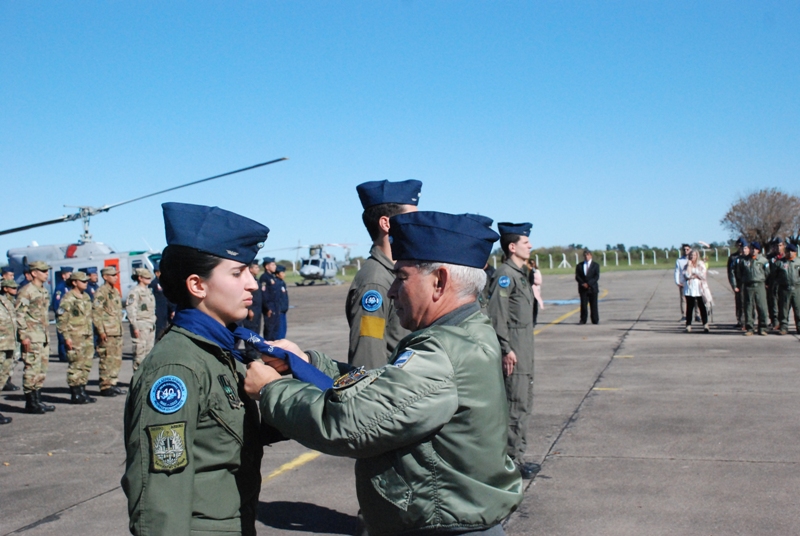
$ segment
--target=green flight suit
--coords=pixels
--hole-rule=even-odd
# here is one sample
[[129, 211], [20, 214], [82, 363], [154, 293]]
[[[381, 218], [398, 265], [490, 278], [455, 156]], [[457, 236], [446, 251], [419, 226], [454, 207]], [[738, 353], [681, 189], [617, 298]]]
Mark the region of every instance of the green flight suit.
[[492, 321], [503, 355], [513, 351], [518, 359], [511, 376], [505, 377], [505, 381], [509, 410], [508, 453], [518, 463], [522, 463], [527, 446], [527, 434], [528, 422], [533, 409], [533, 388], [534, 376], [533, 293], [525, 268], [516, 266], [511, 260], [507, 260], [497, 270], [493, 278], [489, 283], [487, 312]]
[[790, 315], [791, 310], [794, 312], [795, 327], [798, 333], [800, 333], [800, 258], [796, 257], [791, 260], [787, 258], [782, 259], [775, 264], [776, 272], [775, 277], [779, 291], [779, 298], [780, 302], [779, 314], [780, 328], [781, 332], [788, 332]]
[[765, 283], [769, 275], [769, 261], [760, 254], [755, 258], [751, 257], [742, 259], [737, 266], [737, 285], [744, 294], [744, 303], [746, 319], [746, 329], [750, 332], [754, 331], [755, 321], [755, 312], [758, 316], [759, 331], [768, 329], [768, 313]]
[[262, 418], [286, 435], [308, 447], [325, 453], [355, 458], [357, 496], [370, 536], [378, 536], [418, 531], [428, 533], [480, 531], [496, 525], [517, 508], [522, 499], [522, 479], [506, 452], [507, 409], [499, 364], [500, 350], [492, 327], [475, 302], [459, 308], [401, 340], [391, 357], [391, 364], [367, 371], [333, 361], [322, 353], [308, 352], [313, 364], [332, 378], [339, 376], [332, 389], [324, 392], [312, 385], [293, 379], [276, 380], [262, 388], [260, 399]]
[[355, 366], [363, 366], [368, 369], [378, 368], [386, 364], [390, 355], [400, 340], [411, 332], [401, 326], [392, 301], [388, 297], [388, 291], [395, 278], [393, 272], [394, 264], [376, 245], [370, 249], [370, 255], [356, 275], [348, 292], [345, 311], [350, 330], [348, 362]]
[[[260, 465], [263, 451], [259, 437], [259, 422], [257, 406], [243, 391], [244, 367], [218, 346], [182, 328], [172, 327], [156, 345], [134, 375], [126, 402], [124, 418], [124, 437], [127, 456], [122, 486], [127, 497], [131, 532], [136, 535], [172, 535], [229, 534], [256, 535], [255, 520], [261, 482]], [[164, 382], [180, 385], [174, 378], [179, 379], [185, 387], [184, 403], [170, 413], [158, 410], [152, 399]]]
[[[745, 258], [742, 253], [737, 252], [729, 256], [727, 264], [727, 276], [732, 290], [736, 288], [736, 273], [738, 269], [738, 263]], [[743, 292], [741, 288], [739, 292], [734, 291], [735, 305], [735, 312], [738, 326], [745, 326], [745, 317], [743, 305]]]

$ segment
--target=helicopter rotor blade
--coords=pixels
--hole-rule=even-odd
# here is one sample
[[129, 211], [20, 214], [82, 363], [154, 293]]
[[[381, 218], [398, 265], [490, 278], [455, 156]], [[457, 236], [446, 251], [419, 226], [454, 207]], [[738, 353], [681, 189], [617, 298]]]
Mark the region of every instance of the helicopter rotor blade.
[[132, 199], [110, 205], [105, 205], [96, 209], [98, 213], [101, 212], [106, 212], [112, 208], [116, 207], [151, 197], [172, 191], [190, 186], [246, 171], [283, 161], [288, 159], [286, 156], [281, 158], [261, 163], [225, 173], [202, 179], [149, 194]]
[[76, 219], [75, 215], [65, 215], [59, 218], [47, 221], [32, 224], [24, 226], [6, 230], [0, 231], [0, 235], [4, 235], [22, 231], [35, 228], [67, 221], [73, 221]]

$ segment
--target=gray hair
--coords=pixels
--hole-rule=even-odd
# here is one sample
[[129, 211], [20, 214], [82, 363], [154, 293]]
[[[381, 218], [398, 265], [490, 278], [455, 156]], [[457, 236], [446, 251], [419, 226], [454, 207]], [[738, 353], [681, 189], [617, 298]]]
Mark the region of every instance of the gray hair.
[[442, 267], [446, 267], [452, 278], [452, 282], [459, 299], [471, 298], [475, 299], [485, 286], [487, 277], [483, 269], [447, 263], [435, 262], [419, 262], [414, 264], [423, 274], [428, 275], [434, 271]]

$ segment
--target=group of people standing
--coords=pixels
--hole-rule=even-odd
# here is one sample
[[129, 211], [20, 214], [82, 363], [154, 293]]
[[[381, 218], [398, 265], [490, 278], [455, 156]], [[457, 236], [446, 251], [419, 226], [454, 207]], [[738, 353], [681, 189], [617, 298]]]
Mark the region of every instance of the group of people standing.
[[[41, 392], [48, 372], [51, 343], [49, 329], [49, 310], [51, 306], [55, 314], [58, 339], [68, 363], [66, 381], [70, 391], [70, 403], [80, 405], [96, 402], [96, 398], [87, 393], [86, 387], [95, 355], [99, 356], [99, 385], [101, 397], [113, 397], [127, 393], [117, 383], [122, 360], [123, 340], [123, 306], [118, 284], [119, 272], [116, 266], [106, 266], [99, 271], [104, 283], [100, 286], [97, 267], [88, 267], [78, 270], [65, 266], [61, 267], [59, 280], [51, 296], [45, 286], [51, 266], [43, 261], [34, 261], [25, 267], [26, 284], [20, 289], [11, 270], [4, 270], [0, 298], [0, 383], [8, 391], [20, 389], [10, 382], [18, 355], [23, 360], [23, 389], [26, 413], [43, 414], [54, 411], [56, 406], [43, 402]], [[156, 327], [156, 303], [152, 288], [153, 275], [148, 269], [138, 268], [132, 276], [138, 283], [129, 293], [125, 307], [130, 325], [134, 352], [133, 367], [135, 371], [154, 345]], [[0, 415], [0, 424], [11, 423], [11, 418]]]
[[800, 261], [797, 257], [797, 245], [778, 238], [771, 241], [767, 256], [762, 255], [762, 245], [757, 241], [748, 242], [740, 237], [737, 241], [737, 251], [729, 257], [727, 268], [729, 282], [735, 294], [737, 327], [743, 330], [745, 335], [752, 335], [756, 332], [761, 335], [767, 335], [770, 329], [780, 335], [788, 334], [790, 319], [793, 310], [796, 330], [800, 334]]

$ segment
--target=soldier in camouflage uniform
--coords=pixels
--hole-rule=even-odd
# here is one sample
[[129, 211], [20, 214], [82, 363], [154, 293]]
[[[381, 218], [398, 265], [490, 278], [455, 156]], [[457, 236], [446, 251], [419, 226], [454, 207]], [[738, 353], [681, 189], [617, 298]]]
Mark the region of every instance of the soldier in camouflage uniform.
[[[20, 390], [20, 387], [12, 383], [11, 381], [16, 363], [20, 361], [21, 355], [21, 349], [20, 344], [16, 336], [16, 321], [14, 312], [11, 316], [14, 326], [14, 349], [11, 359], [0, 365], [0, 377], [6, 378], [5, 381], [0, 381], [3, 392], [11, 392]], [[0, 295], [5, 296], [9, 303], [13, 306], [19, 289], [18, 285], [14, 279], [3, 277], [0, 281]]]
[[121, 365], [123, 337], [122, 326], [122, 312], [121, 295], [115, 286], [118, 279], [118, 270], [113, 266], [102, 268], [101, 273], [105, 283], [97, 290], [93, 304], [93, 322], [99, 338], [97, 350], [100, 359], [99, 368], [101, 396], [113, 397], [126, 392], [116, 385]]
[[391, 257], [391, 248], [389, 240], [389, 220], [393, 215], [416, 211], [422, 183], [413, 179], [399, 182], [372, 181], [361, 184], [356, 187], [363, 209], [362, 220], [373, 242], [369, 257], [356, 275], [348, 292], [345, 311], [350, 329], [348, 363], [372, 369], [384, 366], [399, 341], [410, 333], [400, 325], [393, 303], [388, 297], [388, 290], [394, 280], [394, 262]]
[[[9, 297], [5, 295], [5, 290], [9, 288], [17, 288], [16, 282], [12, 280], [3, 280], [0, 283], [4, 292], [0, 296], [0, 385], [5, 385], [13, 368], [15, 361], [15, 353], [17, 346], [16, 314], [14, 304]], [[4, 416], [0, 413], [0, 425], [10, 423], [12, 419]]]
[[129, 293], [126, 304], [126, 309], [131, 330], [134, 353], [133, 370], [136, 371], [141, 363], [153, 348], [155, 341], [155, 326], [156, 320], [155, 307], [155, 298], [149, 286], [153, 275], [149, 270], [142, 268], [137, 268], [132, 278], [139, 283]]
[[25, 412], [39, 414], [55, 410], [54, 406], [42, 403], [40, 391], [45, 380], [49, 362], [50, 341], [48, 328], [50, 297], [44, 285], [51, 267], [42, 261], [35, 261], [29, 264], [31, 283], [22, 288], [18, 294], [16, 302], [16, 314], [18, 337], [22, 346], [22, 357], [24, 364], [23, 385], [26, 401]]
[[85, 404], [97, 401], [87, 394], [85, 388], [92, 365], [94, 350], [92, 318], [92, 300], [86, 292], [89, 278], [84, 272], [76, 271], [71, 274], [68, 282], [72, 288], [62, 297], [56, 314], [58, 331], [64, 339], [69, 363], [67, 374], [67, 381], [71, 394], [71, 404]]

